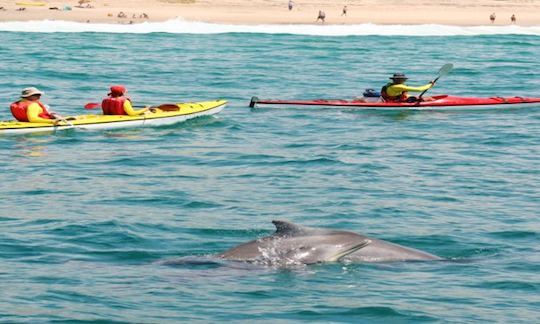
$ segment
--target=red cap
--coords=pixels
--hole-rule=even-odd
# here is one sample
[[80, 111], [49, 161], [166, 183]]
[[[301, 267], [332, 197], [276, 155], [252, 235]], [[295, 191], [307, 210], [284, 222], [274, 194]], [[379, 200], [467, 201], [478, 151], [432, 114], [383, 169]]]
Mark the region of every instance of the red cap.
[[123, 95], [127, 90], [124, 86], [120, 85], [115, 85], [110, 87], [110, 91], [109, 95]]

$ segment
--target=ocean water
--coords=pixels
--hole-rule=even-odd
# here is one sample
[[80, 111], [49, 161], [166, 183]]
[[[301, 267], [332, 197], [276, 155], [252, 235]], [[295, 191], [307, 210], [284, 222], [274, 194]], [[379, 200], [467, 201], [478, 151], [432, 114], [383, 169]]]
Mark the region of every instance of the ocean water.
[[[473, 96], [540, 96], [540, 34], [537, 27], [480, 27], [410, 26], [405, 34], [401, 26], [354, 26], [350, 35], [315, 26], [299, 33], [295, 26], [234, 29], [221, 26], [179, 25], [121, 26], [70, 25], [69, 33], [62, 32], [63, 22], [37, 22], [0, 25], [0, 120], [11, 119], [8, 106], [25, 86], [36, 86], [46, 92], [43, 100], [59, 113], [70, 115], [87, 113], [82, 105], [102, 99], [111, 84], [124, 83], [135, 103], [144, 104], [224, 98], [231, 103], [221, 114], [172, 126], [109, 131], [79, 131], [0, 137], [0, 323], [80, 322], [125, 323], [233, 322], [468, 323], [535, 323], [540, 317], [540, 162], [540, 104], [524, 109], [446, 112], [384, 112], [343, 109], [248, 109], [249, 98], [352, 98], [367, 88], [379, 88], [393, 72], [407, 72], [410, 84], [422, 84], [434, 78], [442, 64], [453, 62], [456, 68], [429, 92]], [[170, 261], [208, 256], [273, 232], [272, 219], [286, 219], [303, 225], [354, 231], [439, 255], [449, 261], [364, 264], [336, 263], [286, 268], [238, 263], [175, 263]]]

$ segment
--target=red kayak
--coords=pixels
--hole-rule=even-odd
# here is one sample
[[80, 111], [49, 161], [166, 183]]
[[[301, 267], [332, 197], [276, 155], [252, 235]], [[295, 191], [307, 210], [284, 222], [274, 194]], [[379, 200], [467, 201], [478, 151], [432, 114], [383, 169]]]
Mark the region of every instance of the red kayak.
[[462, 109], [482, 109], [532, 107], [540, 107], [540, 98], [512, 97], [493, 97], [487, 98], [461, 97], [445, 95], [436, 95], [430, 100], [410, 103], [400, 102], [383, 102], [378, 98], [363, 98], [351, 100], [331, 99], [301, 100], [276, 100], [252, 98], [249, 106], [252, 108], [259, 106], [280, 107], [308, 106], [325, 107], [333, 107], [354, 108], [392, 110], [400, 109], [415, 110], [439, 110]]

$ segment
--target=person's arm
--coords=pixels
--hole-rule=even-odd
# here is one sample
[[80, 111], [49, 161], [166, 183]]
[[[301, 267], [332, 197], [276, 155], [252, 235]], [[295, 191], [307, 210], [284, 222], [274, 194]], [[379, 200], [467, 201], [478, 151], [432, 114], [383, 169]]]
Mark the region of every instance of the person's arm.
[[421, 92], [426, 90], [432, 87], [433, 85], [431, 82], [427, 84], [422, 86], [416, 87], [408, 86], [404, 84], [399, 84], [393, 85], [387, 88], [387, 93], [391, 96], [397, 96], [401, 95], [402, 92]]
[[29, 122], [36, 123], [41, 123], [54, 124], [58, 121], [54, 119], [48, 119], [40, 117], [38, 116], [44, 111], [38, 103], [32, 103], [28, 106], [27, 111], [27, 117], [29, 121]]
[[123, 105], [124, 111], [130, 116], [135, 116], [140, 115], [144, 113], [149, 110], [149, 108], [145, 108], [138, 110], [134, 110], [129, 100], [126, 100]]

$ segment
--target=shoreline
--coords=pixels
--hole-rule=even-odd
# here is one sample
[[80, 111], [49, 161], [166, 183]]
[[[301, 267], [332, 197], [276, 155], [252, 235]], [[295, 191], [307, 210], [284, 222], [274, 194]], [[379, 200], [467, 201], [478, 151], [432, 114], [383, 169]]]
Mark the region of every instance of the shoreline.
[[[456, 26], [536, 26], [540, 26], [540, 1], [530, 0], [524, 2], [517, 0], [499, 1], [481, 0], [471, 4], [463, 0], [448, 1], [437, 0], [427, 3], [419, 3], [410, 0], [388, 1], [383, 5], [374, 0], [354, 1], [344, 1], [345, 5], [328, 4], [315, 0], [297, 1], [292, 10], [287, 9], [288, 1], [250, 0], [208, 0], [204, 1], [170, 0], [174, 3], [157, 0], [122, 0], [111, 3], [105, 0], [95, 0], [85, 3], [79, 8], [75, 1], [69, 3], [56, 1], [40, 2], [35, 0], [16, 2], [0, 0], [0, 22], [47, 20], [58, 20], [88, 23], [131, 24], [146, 22], [160, 22], [176, 19], [198, 22], [239, 25], [354, 25], [362, 24], [393, 25], [419, 25], [432, 24]], [[324, 23], [317, 19], [319, 10], [324, 11], [325, 15]], [[496, 18], [493, 23], [489, 20], [490, 13], [496, 13]], [[509, 17], [513, 15], [517, 16], [514, 24]], [[347, 13], [343, 14], [343, 5], [347, 6]], [[126, 17], [119, 17], [120, 12], [124, 13]], [[34, 6], [36, 2], [43, 6]]]

